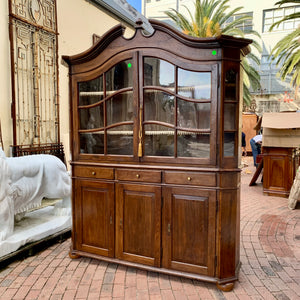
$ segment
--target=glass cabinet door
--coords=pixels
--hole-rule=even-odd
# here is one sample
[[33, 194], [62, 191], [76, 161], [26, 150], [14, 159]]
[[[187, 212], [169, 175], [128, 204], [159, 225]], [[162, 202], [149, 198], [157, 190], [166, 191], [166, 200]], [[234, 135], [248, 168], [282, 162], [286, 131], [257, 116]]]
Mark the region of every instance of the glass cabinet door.
[[211, 112], [211, 101], [212, 97], [211, 92], [212, 73], [209, 71], [192, 71], [183, 69], [164, 60], [152, 57], [144, 57], [143, 65], [144, 67], [144, 85], [143, 89], [144, 103], [144, 155], [149, 156], [184, 157], [209, 158], [210, 154]]
[[237, 80], [237, 74], [236, 70], [231, 69], [226, 72], [225, 77], [225, 86], [224, 109], [224, 140], [223, 153], [224, 157], [231, 157], [235, 156], [235, 146], [237, 142], [237, 101], [238, 97]]
[[128, 155], [133, 155], [133, 87], [132, 64], [132, 60], [130, 59], [118, 63], [106, 72], [95, 79], [84, 82], [79, 82], [79, 121], [80, 153], [99, 154]]

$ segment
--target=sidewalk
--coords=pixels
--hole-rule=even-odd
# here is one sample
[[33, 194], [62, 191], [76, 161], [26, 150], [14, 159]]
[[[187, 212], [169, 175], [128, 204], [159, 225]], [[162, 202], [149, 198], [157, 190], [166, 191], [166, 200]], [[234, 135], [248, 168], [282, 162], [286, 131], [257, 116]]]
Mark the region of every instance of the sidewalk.
[[248, 157], [244, 160], [250, 165], [242, 169], [241, 182], [242, 191], [241, 198], [241, 259], [242, 265], [239, 275], [239, 279], [232, 292], [223, 293], [213, 284], [206, 283], [148, 272], [111, 264], [88, 258], [83, 258], [71, 260], [68, 255], [70, 239], [52, 246], [36, 255], [21, 261], [15, 261], [0, 272], [0, 300], [17, 299], [149, 299], [196, 299], [278, 299], [282, 300], [291, 299], [300, 299], [300, 202], [294, 210], [288, 210], [286, 198], [264, 196], [259, 178], [256, 185], [251, 187], [248, 186], [255, 170], [252, 166], [252, 157]]

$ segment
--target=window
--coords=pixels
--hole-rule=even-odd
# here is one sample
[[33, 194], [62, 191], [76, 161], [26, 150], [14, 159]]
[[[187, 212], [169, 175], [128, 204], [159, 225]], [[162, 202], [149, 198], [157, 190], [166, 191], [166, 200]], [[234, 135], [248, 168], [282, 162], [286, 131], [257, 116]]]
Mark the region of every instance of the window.
[[[280, 20], [284, 17], [295, 13], [299, 13], [300, 11], [300, 6], [296, 6], [294, 7], [288, 7], [276, 9], [269, 10], [265, 10], [263, 14], [263, 32], [268, 32], [272, 24]], [[282, 22], [279, 26], [275, 27], [274, 27], [273, 31], [292, 30], [296, 28], [300, 25], [300, 18], [297, 19], [289, 20]]]
[[232, 16], [226, 20], [225, 25], [225, 26], [230, 23], [236, 20], [237, 20], [242, 17], [247, 16], [251, 17], [251, 19], [245, 20], [240, 24], [236, 27], [238, 28], [245, 32], [249, 31], [253, 29], [253, 21], [252, 23], [253, 17], [253, 12], [246, 12], [248, 13], [237, 14]]

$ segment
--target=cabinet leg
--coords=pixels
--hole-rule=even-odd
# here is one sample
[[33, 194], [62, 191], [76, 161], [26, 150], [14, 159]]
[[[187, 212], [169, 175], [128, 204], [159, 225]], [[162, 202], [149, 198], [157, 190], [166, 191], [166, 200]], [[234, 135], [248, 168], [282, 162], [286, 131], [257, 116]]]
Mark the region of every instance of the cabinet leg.
[[216, 283], [218, 289], [224, 292], [227, 292], [232, 291], [232, 290], [234, 286], [234, 282], [231, 282], [227, 283], [223, 283], [225, 284], [220, 283]]
[[81, 257], [80, 255], [72, 253], [71, 249], [69, 252], [69, 257], [72, 259], [77, 259]]

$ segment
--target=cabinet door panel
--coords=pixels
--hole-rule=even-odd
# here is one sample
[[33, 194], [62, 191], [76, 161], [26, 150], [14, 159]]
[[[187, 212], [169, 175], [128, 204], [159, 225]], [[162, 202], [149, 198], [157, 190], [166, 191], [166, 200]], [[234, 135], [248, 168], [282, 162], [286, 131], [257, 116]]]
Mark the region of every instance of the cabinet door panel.
[[144, 185], [118, 184], [117, 187], [116, 214], [116, 257], [126, 260], [153, 266], [158, 266], [160, 265], [161, 211], [161, 187]]
[[93, 182], [89, 181], [80, 180], [75, 182], [77, 187], [75, 205], [78, 207], [75, 221], [78, 231], [77, 229], [76, 247], [80, 250], [105, 256], [114, 257], [114, 232], [113, 234], [114, 226], [114, 184], [112, 183]]
[[164, 245], [163, 246], [163, 267], [174, 269], [181, 271], [207, 275], [212, 275], [214, 271], [215, 247], [215, 192], [196, 189], [166, 187], [164, 191], [163, 229], [162, 229]]

